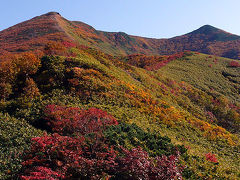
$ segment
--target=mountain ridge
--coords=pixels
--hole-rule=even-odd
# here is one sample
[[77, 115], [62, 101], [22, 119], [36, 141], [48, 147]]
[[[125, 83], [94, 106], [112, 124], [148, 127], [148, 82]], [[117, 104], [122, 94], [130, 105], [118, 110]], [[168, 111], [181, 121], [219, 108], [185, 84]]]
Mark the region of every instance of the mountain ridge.
[[112, 55], [126, 55], [135, 54], [158, 55], [169, 55], [188, 50], [235, 59], [240, 59], [240, 36], [229, 33], [210, 25], [205, 25], [189, 33], [167, 39], [167, 38], [162, 39], [143, 37], [133, 35], [129, 35], [123, 32], [109, 32], [97, 30], [93, 27], [85, 23], [78, 21], [70, 21], [61, 16], [58, 12], [50, 12], [39, 16], [37, 16], [27, 21], [17, 24], [0, 32], [0, 41], [1, 53], [6, 52], [20, 52], [28, 50], [42, 49], [45, 44], [49, 41], [58, 41], [62, 42], [66, 41], [95, 48]]
[[[150, 39], [129, 35], [123, 32], [113, 33], [98, 31], [84, 23], [69, 21], [56, 12], [51, 12], [17, 25], [0, 33], [0, 47], [4, 48], [7, 54], [0, 56], [0, 179], [78, 179], [167, 179], [239, 179], [240, 151], [239, 129], [240, 125], [240, 63], [234, 60], [190, 51], [186, 51], [171, 55], [150, 55], [155, 54], [170, 54], [192, 47], [199, 51], [208, 50], [206, 46], [217, 42], [223, 33], [228, 38], [230, 36], [210, 26], [206, 26], [192, 34], [164, 40]], [[221, 41], [224, 48], [226, 43]]]

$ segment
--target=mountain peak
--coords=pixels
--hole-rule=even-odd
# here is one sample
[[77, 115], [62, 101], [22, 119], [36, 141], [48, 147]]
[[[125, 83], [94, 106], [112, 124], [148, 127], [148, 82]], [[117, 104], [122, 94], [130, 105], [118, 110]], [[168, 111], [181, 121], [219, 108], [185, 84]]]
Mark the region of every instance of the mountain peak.
[[204, 25], [201, 27], [199, 28], [210, 29], [219, 29], [211, 25], [207, 24], [205, 25]]
[[220, 29], [210, 25], [205, 25], [190, 33], [187, 34], [191, 36], [191, 37], [194, 36], [198, 37], [200, 36], [206, 40], [209, 41], [218, 41], [223, 42], [235, 40], [239, 40], [240, 38], [240, 36], [239, 36], [232, 34]]
[[210, 34], [215, 33], [221, 31], [223, 31], [213, 26], [209, 25], [205, 25], [196, 30], [191, 33], [192, 34]]
[[61, 16], [60, 13], [56, 12], [49, 12], [45, 14], [42, 15], [45, 16], [57, 16], [55, 15]]
[[58, 17], [62, 17], [60, 13], [56, 12], [50, 12], [43, 14], [35, 17], [30, 20], [36, 20], [39, 19], [37, 20], [42, 19], [54, 19]]

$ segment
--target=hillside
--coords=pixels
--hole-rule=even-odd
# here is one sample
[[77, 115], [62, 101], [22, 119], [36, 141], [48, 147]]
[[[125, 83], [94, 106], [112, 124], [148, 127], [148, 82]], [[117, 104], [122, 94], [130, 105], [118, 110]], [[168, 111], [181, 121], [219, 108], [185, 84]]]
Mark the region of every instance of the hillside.
[[14, 52], [20, 52], [39, 49], [41, 50], [47, 42], [57, 40], [62, 42], [73, 43], [80, 45], [84, 45], [98, 49], [106, 53], [113, 55], [145, 54], [152, 55], [168, 55], [173, 54], [187, 50], [194, 51], [235, 59], [239, 59], [240, 51], [240, 36], [234, 35], [209, 25], [206, 25], [190, 33], [168, 39], [157, 39], [134, 36], [129, 35], [123, 32], [106, 32], [95, 30], [93, 27], [81, 22], [65, 20], [59, 13], [51, 12], [46, 14], [42, 15], [16, 25], [0, 32], [0, 41], [1, 53]]
[[[240, 179], [240, 173], [240, 101], [239, 97], [240, 89], [240, 62], [236, 60], [190, 51], [183, 51], [183, 46], [190, 46], [202, 49], [198, 41], [209, 43], [222, 43], [238, 41], [238, 37], [208, 25], [186, 35], [170, 39], [152, 39], [130, 36], [124, 33], [110, 33], [98, 31], [84, 23], [67, 21], [57, 13], [51, 12], [22, 23], [0, 32], [0, 44], [3, 48], [0, 65], [0, 179], [19, 179], [23, 180], [34, 179], [117, 179], [150, 180], [197, 179], [201, 180], [212, 179]], [[158, 49], [164, 42], [175, 49], [177, 45], [179, 40], [178, 50], [168, 49], [171, 55], [166, 55], [164, 48]]]
[[[71, 48], [63, 50], [57, 54], [45, 55], [39, 60], [34, 54], [28, 53], [20, 54], [1, 64], [0, 74], [1, 78], [1, 113], [0, 160], [1, 164], [0, 175], [1, 179], [17, 176], [26, 179], [36, 177], [36, 173], [46, 178], [54, 177], [59, 179], [79, 177], [91, 179], [99, 179], [103, 177], [121, 178], [128, 179], [132, 176], [136, 179], [143, 177], [147, 179], [168, 179], [172, 177], [182, 177], [186, 179], [230, 179], [239, 177], [239, 100], [233, 84], [225, 79], [223, 83], [230, 88], [223, 91], [217, 87], [213, 90], [200, 84], [196, 87], [196, 81], [192, 81], [178, 74], [187, 70], [187, 63], [192, 66], [205, 68], [209, 65], [208, 56], [189, 52], [173, 56], [154, 57], [157, 61], [162, 58], [171, 59], [168, 63], [153, 71], [129, 65], [130, 62], [122, 62], [130, 57], [117, 58], [87, 47]], [[219, 66], [226, 69], [226, 73], [239, 74], [239, 67], [227, 67], [232, 60], [218, 58], [218, 65], [213, 65], [209, 71], [216, 72], [217, 79], [223, 75], [219, 73]], [[171, 66], [175, 67], [181, 62], [186, 66], [175, 73], [171, 73]], [[202, 76], [201, 71], [192, 71], [191, 78]], [[164, 173], [165, 169], [170, 167], [169, 174]], [[130, 167], [134, 168], [127, 173], [123, 173]], [[152, 59], [153, 57], [147, 55], [145, 59]], [[205, 82], [208, 87], [211, 81]], [[211, 88], [216, 86], [213, 81]], [[75, 147], [82, 150], [77, 152]], [[138, 166], [139, 164], [146, 163], [142, 166]], [[172, 74], [172, 78], [166, 73]], [[140, 58], [135, 57], [136, 61]]]

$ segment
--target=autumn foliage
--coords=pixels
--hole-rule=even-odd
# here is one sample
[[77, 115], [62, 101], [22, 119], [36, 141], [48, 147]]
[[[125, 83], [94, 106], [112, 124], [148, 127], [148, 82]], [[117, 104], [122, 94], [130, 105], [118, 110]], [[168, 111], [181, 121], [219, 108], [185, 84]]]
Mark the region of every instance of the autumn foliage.
[[96, 108], [91, 108], [87, 110], [84, 110], [79, 108], [69, 107], [70, 108], [60, 106], [52, 105], [48, 105], [45, 109], [45, 113], [46, 119], [48, 123], [52, 129], [52, 131], [65, 135], [68, 134], [79, 133], [83, 135], [91, 133], [98, 132], [103, 129], [107, 126], [113, 125], [117, 125], [118, 123], [115, 118], [110, 115], [106, 112]]
[[[31, 136], [38, 136], [26, 142], [24, 132], [14, 130], [21, 135], [12, 134], [12, 139], [19, 135], [26, 147], [23, 158], [17, 159], [11, 170], [7, 165], [8, 159], [0, 155], [0, 161], [4, 161], [4, 172], [9, 174], [19, 172], [19, 177], [23, 179], [137, 179], [179, 179], [188, 177], [194, 179], [198, 179], [198, 175], [206, 179], [218, 175], [216, 171], [212, 172], [208, 171], [206, 166], [212, 166], [216, 169], [218, 165], [222, 163], [222, 158], [218, 161], [215, 155], [210, 153], [202, 156], [189, 156], [184, 146], [195, 148], [192, 143], [200, 147], [203, 139], [206, 144], [206, 149], [201, 150], [202, 154], [211, 151], [217, 152], [215, 148], [221, 143], [225, 149], [224, 153], [229, 152], [230, 147], [234, 147], [237, 143], [237, 138], [234, 134], [239, 128], [239, 105], [227, 99], [225, 95], [220, 97], [211, 85], [211, 90], [202, 90], [186, 83], [178, 81], [183, 75], [175, 79], [164, 77], [163, 70], [177, 63], [182, 64], [192, 64], [195, 59], [200, 61], [207, 70], [219, 72], [217, 67], [225, 67], [226, 74], [220, 70], [220, 75], [229, 76], [229, 68], [232, 72], [232, 82], [237, 82], [237, 65], [227, 60], [213, 56], [199, 54], [187, 51], [171, 55], [148, 55], [138, 54], [123, 56], [112, 56], [95, 49], [63, 39], [57, 42], [53, 41], [44, 41], [42, 51], [37, 52], [26, 52], [1, 56], [0, 75], [0, 108], [3, 112], [15, 117], [22, 123], [32, 126], [28, 129], [37, 129], [41, 132], [46, 131], [50, 134], [40, 134]], [[124, 32], [110, 36], [116, 39], [119, 46], [128, 43], [128, 37]], [[82, 36], [94, 38], [92, 44], [105, 39], [97, 39], [93, 30]], [[2, 138], [3, 143], [12, 132], [8, 133], [8, 125], [2, 124], [5, 134]], [[170, 138], [174, 138], [179, 145], [172, 144]], [[13, 153], [4, 151], [0, 147], [0, 152], [11, 155]], [[191, 75], [199, 72], [186, 75], [191, 79], [195, 79]], [[5, 118], [2, 122], [8, 122], [10, 118]], [[98, 108], [107, 109], [110, 114]], [[93, 107], [84, 109], [78, 107]], [[13, 145], [15, 140], [9, 140]], [[149, 46], [146, 41], [144, 47]], [[166, 133], [169, 137], [161, 135]], [[129, 45], [134, 45], [130, 40]], [[82, 23], [79, 27], [85, 26]], [[56, 37], [55, 32], [52, 37]]]
[[40, 60], [35, 54], [28, 52], [25, 53], [15, 54], [10, 55], [8, 61], [4, 61], [0, 63], [0, 76], [1, 80], [0, 87], [1, 96], [0, 98], [5, 99], [9, 97], [9, 95], [13, 94], [17, 97], [22, 92], [26, 91], [28, 92], [30, 96], [34, 96], [39, 95], [39, 92], [37, 87], [34, 81], [31, 77], [31, 75], [35, 74], [40, 66], [41, 64]]
[[30, 150], [26, 152], [25, 158], [22, 163], [23, 167], [20, 176], [21, 179], [36, 179], [41, 177], [43, 179], [72, 179], [76, 178], [99, 179], [106, 177], [115, 179], [164, 179], [181, 178], [182, 167], [178, 163], [178, 155], [165, 156], [152, 158], [149, 154], [140, 147], [129, 150], [119, 146], [120, 151], [115, 151], [116, 147], [109, 145], [101, 132], [105, 127], [118, 124], [114, 118], [105, 112], [95, 108], [91, 108], [88, 110], [82, 110], [78, 108], [69, 108], [53, 105], [48, 105], [45, 110], [45, 116], [55, 134], [32, 138], [32, 145]]
[[135, 54], [124, 57], [123, 58], [127, 63], [138, 67], [144, 68], [147, 70], [154, 71], [152, 70], [157, 70], [162, 67], [166, 65], [168, 63], [174, 60], [183, 58], [184, 57], [192, 55], [193, 54], [189, 51], [185, 51], [183, 52], [177, 53], [172, 55], [164, 56], [149, 56], [141, 54]]
[[229, 64], [230, 67], [240, 67], [240, 63], [236, 61], [231, 61]]
[[208, 154], [205, 154], [206, 160], [214, 163], [218, 163], [218, 159], [217, 159], [215, 154], [210, 153], [206, 153]]

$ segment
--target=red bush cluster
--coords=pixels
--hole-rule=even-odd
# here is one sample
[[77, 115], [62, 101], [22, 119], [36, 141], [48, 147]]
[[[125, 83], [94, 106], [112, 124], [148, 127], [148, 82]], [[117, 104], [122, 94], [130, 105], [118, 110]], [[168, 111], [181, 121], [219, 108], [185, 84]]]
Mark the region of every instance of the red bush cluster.
[[218, 163], [218, 160], [215, 155], [216, 154], [208, 153], [206, 155], [205, 153], [206, 160], [214, 163]]
[[111, 147], [105, 144], [101, 137], [95, 136], [94, 140], [85, 139], [84, 137], [79, 137], [75, 138], [63, 136], [54, 133], [53, 135], [34, 138], [32, 139], [33, 143], [31, 149], [27, 154], [26, 159], [22, 164], [24, 168], [23, 172], [20, 178], [24, 180], [29, 179], [72, 179], [76, 178], [99, 179], [105, 176], [124, 179], [145, 179], [149, 180], [182, 178], [181, 175], [182, 169], [178, 165], [178, 160], [177, 156], [172, 155], [168, 157], [165, 156], [153, 158], [149, 157], [148, 153], [140, 148], [135, 148], [129, 151], [129, 150], [122, 148], [121, 156]]
[[182, 52], [167, 56], [149, 56], [141, 54], [136, 54], [127, 56], [126, 58], [128, 63], [135, 66], [139, 67], [144, 68], [150, 71], [157, 70], [162, 67], [166, 65], [168, 63], [174, 60], [182, 58], [186, 56], [188, 56], [192, 55], [192, 52], [188, 51], [183, 51], [185, 52]]
[[21, 179], [24, 180], [50, 180], [61, 179], [65, 177], [61, 175], [49, 168], [41, 166], [36, 166], [38, 167], [34, 167], [31, 169], [29, 169], [26, 171], [27, 175], [25, 176], [21, 176]]
[[[181, 179], [182, 168], [178, 164], [178, 156], [172, 155], [168, 157], [164, 156], [154, 158], [150, 157], [148, 153], [139, 147], [128, 150], [122, 147], [110, 147], [104, 137], [102, 131], [106, 126], [119, 124], [114, 118], [105, 112], [95, 108], [91, 108], [88, 110], [82, 110], [78, 108], [70, 108], [54, 105], [48, 105], [45, 110], [45, 117], [48, 121], [53, 131], [62, 134], [60, 135], [56, 133], [49, 135], [45, 135], [41, 137], [32, 138], [32, 145], [30, 150], [26, 152], [25, 160], [21, 163], [23, 167], [20, 175], [20, 179], [24, 180], [28, 179], [32, 180], [39, 179], [98, 179], [106, 178], [120, 179], [145, 179], [149, 180], [162, 179]], [[76, 130], [79, 134], [74, 134]], [[121, 149], [118, 151], [114, 150], [116, 149]]]
[[58, 133], [61, 134], [68, 134], [79, 133], [83, 135], [90, 133], [97, 132], [98, 132], [102, 129], [103, 129], [107, 126], [113, 125], [117, 125], [118, 124], [117, 120], [106, 112], [96, 108], [91, 108], [87, 110], [83, 110], [79, 108], [71, 107], [65, 107], [54, 105], [48, 105], [45, 109], [45, 117], [53, 131]]
[[155, 180], [164, 179], [168, 180], [173, 179], [182, 179], [181, 172], [182, 172], [182, 168], [178, 166], [177, 165], [178, 160], [177, 156], [173, 155], [169, 156], [170, 157], [165, 156], [153, 158], [150, 158], [147, 152], [142, 150], [141, 148], [135, 148], [130, 151], [125, 149], [123, 149], [124, 155], [124, 157], [119, 158], [118, 161], [118, 173], [122, 176], [119, 176], [123, 179], [138, 179]]
[[[91, 144], [90, 145], [89, 140], [81, 136], [75, 137], [71, 137], [63, 136], [56, 134], [50, 136], [46, 135], [42, 137], [33, 138], [32, 141], [33, 141], [31, 149], [27, 154], [26, 159], [22, 164], [24, 168], [23, 172], [22, 179], [26, 178], [33, 179], [39, 174], [46, 177], [44, 178], [48, 179], [47, 177], [52, 177], [53, 175], [57, 175], [63, 179], [67, 179], [77, 177], [94, 177], [96, 178], [100, 176], [105, 172], [110, 173], [109, 171], [116, 166], [114, 160], [116, 157], [116, 153], [113, 149], [108, 147], [104, 142], [97, 138], [94, 138], [94, 140], [90, 140]], [[34, 167], [43, 167], [41, 169], [45, 169], [45, 174], [43, 172], [35, 172], [40, 170]]]
[[240, 67], [240, 63], [236, 61], [232, 61], [229, 63], [229, 67]]
[[76, 46], [76, 44], [72, 42], [66, 41], [65, 40], [62, 44], [67, 48], [77, 47]]

